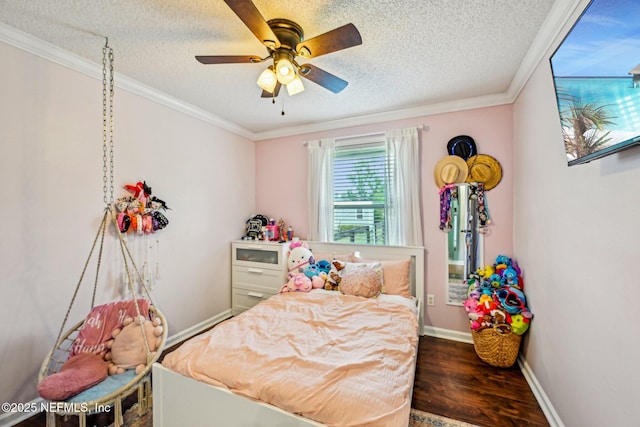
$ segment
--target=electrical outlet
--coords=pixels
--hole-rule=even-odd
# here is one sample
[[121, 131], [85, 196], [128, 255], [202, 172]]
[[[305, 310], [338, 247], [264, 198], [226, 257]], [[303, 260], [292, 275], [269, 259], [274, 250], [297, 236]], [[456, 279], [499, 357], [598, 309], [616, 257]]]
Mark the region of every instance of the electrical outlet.
[[427, 305], [430, 306], [434, 306], [435, 304], [435, 299], [433, 294], [428, 294], [427, 297]]

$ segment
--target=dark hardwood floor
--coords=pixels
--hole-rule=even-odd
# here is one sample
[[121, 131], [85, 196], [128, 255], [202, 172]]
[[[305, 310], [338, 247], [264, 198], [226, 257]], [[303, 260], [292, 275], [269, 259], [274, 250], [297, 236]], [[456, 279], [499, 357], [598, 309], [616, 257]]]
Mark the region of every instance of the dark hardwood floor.
[[413, 408], [485, 427], [536, 426], [550, 426], [517, 364], [513, 367], [508, 369], [492, 367], [478, 358], [472, 345], [443, 339], [424, 336], [420, 338], [417, 366], [412, 405]]
[[[486, 427], [535, 426], [549, 426], [547, 421], [518, 366], [509, 369], [495, 368], [481, 361], [476, 355], [472, 345], [443, 339], [424, 336], [420, 338], [416, 377], [414, 386], [412, 408]], [[18, 424], [19, 427], [45, 427], [45, 414], [39, 414]], [[114, 421], [111, 417], [88, 420], [87, 425], [105, 426]], [[65, 427], [78, 425], [77, 418], [58, 423]], [[171, 350], [165, 348], [165, 353]]]

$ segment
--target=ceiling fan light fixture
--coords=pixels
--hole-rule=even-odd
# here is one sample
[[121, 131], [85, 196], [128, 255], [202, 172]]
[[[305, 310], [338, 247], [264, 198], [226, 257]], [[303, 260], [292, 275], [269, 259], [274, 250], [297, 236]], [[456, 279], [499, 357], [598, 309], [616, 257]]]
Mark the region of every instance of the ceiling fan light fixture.
[[277, 79], [280, 83], [286, 85], [293, 81], [296, 76], [295, 68], [291, 61], [287, 57], [276, 59], [276, 66], [275, 68]]
[[286, 86], [289, 96], [292, 96], [297, 94], [305, 90], [304, 86], [302, 82], [302, 81], [298, 75], [295, 75], [293, 80], [289, 83]]
[[270, 66], [264, 70], [259, 77], [257, 82], [258, 86], [269, 93], [273, 93], [277, 82], [277, 78], [272, 66]]

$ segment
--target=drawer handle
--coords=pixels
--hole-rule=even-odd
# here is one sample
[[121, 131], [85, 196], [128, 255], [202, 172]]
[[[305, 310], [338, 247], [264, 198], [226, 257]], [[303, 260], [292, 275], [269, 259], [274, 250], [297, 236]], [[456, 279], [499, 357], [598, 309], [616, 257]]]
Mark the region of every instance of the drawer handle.
[[263, 298], [265, 294], [253, 292], [249, 291], [248, 294], [248, 296], [258, 298]]
[[250, 268], [249, 267], [248, 272], [253, 273], [259, 274], [263, 274], [264, 271], [261, 269], [254, 268]]

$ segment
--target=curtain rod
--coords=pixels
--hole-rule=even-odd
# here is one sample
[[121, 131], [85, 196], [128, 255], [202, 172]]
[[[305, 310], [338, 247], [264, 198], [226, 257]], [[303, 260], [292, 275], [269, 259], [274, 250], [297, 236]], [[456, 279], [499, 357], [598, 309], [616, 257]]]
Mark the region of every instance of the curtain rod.
[[[384, 135], [386, 131], [378, 131], [380, 132], [375, 132], [353, 135], [352, 135], [341, 137], [336, 137], [335, 140], [338, 141], [345, 141], [350, 139], [354, 139], [368, 137], [383, 135]], [[425, 124], [422, 124], [415, 127], [418, 130], [428, 131], [429, 130], [429, 126]], [[307, 141], [303, 141], [303, 145], [307, 145]]]

